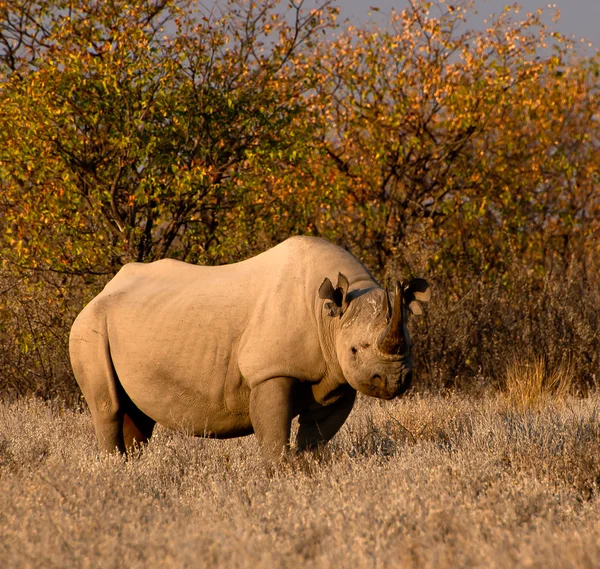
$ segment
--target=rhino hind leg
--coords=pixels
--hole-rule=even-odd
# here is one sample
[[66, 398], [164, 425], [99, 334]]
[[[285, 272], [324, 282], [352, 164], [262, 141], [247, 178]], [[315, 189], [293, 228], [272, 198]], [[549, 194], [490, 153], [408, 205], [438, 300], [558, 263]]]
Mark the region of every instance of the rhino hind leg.
[[122, 402], [121, 406], [124, 411], [122, 428], [124, 445], [126, 449], [133, 447], [135, 443], [140, 444], [146, 443], [151, 436], [156, 422], [139, 410], [127, 395], [121, 388], [120, 398]]
[[100, 451], [112, 452], [116, 451], [123, 453], [133, 448], [135, 444], [140, 445], [146, 443], [151, 436], [156, 422], [150, 418], [137, 408], [131, 401], [120, 385], [117, 377], [113, 372], [115, 384], [116, 398], [109, 404], [100, 409], [95, 405], [93, 409], [86, 395], [92, 416], [95, 430], [99, 445]]
[[155, 423], [135, 406], [122, 388], [112, 362], [105, 320], [100, 306], [96, 301], [92, 301], [77, 318], [72, 328], [70, 338], [70, 353], [72, 366], [75, 377], [88, 404], [90, 410], [100, 452], [125, 452], [127, 448], [133, 446], [133, 441], [144, 442], [150, 437]]

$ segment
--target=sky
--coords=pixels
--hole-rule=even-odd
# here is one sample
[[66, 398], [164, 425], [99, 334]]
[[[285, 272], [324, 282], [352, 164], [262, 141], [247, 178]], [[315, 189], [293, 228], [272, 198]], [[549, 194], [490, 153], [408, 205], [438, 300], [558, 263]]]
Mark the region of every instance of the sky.
[[[550, 13], [554, 8], [548, 9], [549, 4], [560, 11], [561, 17], [559, 21], [554, 24], [550, 18], [544, 20], [551, 30], [557, 31], [570, 38], [584, 39], [585, 43], [592, 42], [592, 50], [600, 49], [600, 0], [534, 0], [521, 0], [517, 2], [522, 9], [519, 15], [524, 15], [528, 12], [534, 12], [539, 8], [543, 8]], [[349, 19], [352, 24], [357, 25], [365, 23], [369, 18], [370, 7], [379, 7], [379, 12], [371, 12], [371, 17], [379, 18], [375, 21], [386, 21], [386, 16], [394, 7], [398, 12], [408, 6], [408, 0], [338, 0], [337, 4], [341, 9], [340, 20]], [[475, 9], [478, 13], [473, 20], [473, 27], [482, 26], [482, 21], [491, 14], [499, 14], [505, 5], [511, 5], [516, 2], [508, 0], [475, 0]]]

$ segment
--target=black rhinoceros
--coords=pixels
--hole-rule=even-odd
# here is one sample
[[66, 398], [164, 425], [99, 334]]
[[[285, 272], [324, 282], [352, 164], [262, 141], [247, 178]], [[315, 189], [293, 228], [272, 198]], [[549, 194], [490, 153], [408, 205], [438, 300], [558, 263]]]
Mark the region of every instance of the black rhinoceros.
[[324, 240], [311, 237], [293, 237], [258, 256], [235, 264], [219, 266], [197, 266], [173, 260], [127, 264], [79, 314], [70, 333], [70, 351], [73, 371], [90, 408], [101, 451], [124, 450], [135, 441], [146, 441], [156, 423], [198, 435], [227, 438], [255, 433], [267, 458], [279, 457], [288, 448], [292, 418], [299, 416], [297, 448], [304, 449], [329, 440], [340, 428], [353, 407], [356, 391], [388, 400], [404, 392], [411, 383], [412, 358], [406, 324], [407, 311], [420, 313], [419, 301], [429, 301], [429, 287], [422, 278], [397, 286], [392, 301], [364, 266], [349, 252]]

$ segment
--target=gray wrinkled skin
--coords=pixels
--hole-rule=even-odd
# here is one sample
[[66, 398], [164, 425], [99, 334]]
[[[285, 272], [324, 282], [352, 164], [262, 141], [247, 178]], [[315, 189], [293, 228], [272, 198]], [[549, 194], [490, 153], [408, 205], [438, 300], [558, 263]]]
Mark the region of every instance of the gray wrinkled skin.
[[[405, 391], [411, 382], [410, 345], [405, 323], [411, 292], [406, 286], [398, 348], [394, 354], [380, 352], [377, 342], [391, 319], [386, 294], [360, 262], [346, 251], [323, 240], [310, 237], [293, 237], [260, 255], [240, 263], [215, 267], [197, 266], [172, 260], [126, 265], [77, 318], [71, 330], [70, 351], [74, 374], [88, 403], [101, 451], [123, 451], [135, 441], [146, 441], [156, 423], [200, 436], [233, 437], [256, 433], [266, 458], [276, 458], [288, 449], [292, 418], [299, 415], [298, 449], [305, 449], [327, 441], [339, 430], [353, 406], [356, 391], [389, 400]], [[427, 301], [429, 294], [422, 282], [416, 300]]]

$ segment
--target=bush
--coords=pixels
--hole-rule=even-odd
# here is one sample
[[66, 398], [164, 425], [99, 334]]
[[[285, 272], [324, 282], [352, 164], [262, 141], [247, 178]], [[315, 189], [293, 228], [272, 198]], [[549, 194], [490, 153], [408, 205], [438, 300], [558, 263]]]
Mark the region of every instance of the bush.
[[422, 322], [415, 321], [414, 339], [419, 376], [423, 386], [436, 389], [445, 388], [478, 389], [486, 385], [503, 387], [509, 374], [509, 383], [517, 389], [515, 383], [548, 380], [548, 375], [565, 373], [576, 393], [584, 394], [599, 387], [600, 351], [600, 294], [597, 265], [576, 263], [542, 277], [533, 275], [526, 264], [515, 262], [506, 276], [506, 281], [486, 285], [475, 281], [470, 290], [459, 299], [451, 294], [453, 282], [434, 281], [432, 301]]
[[0, 273], [0, 289], [2, 301], [0, 313], [0, 393], [2, 397], [10, 399], [18, 396], [35, 395], [45, 399], [59, 398], [71, 405], [76, 405], [81, 396], [71, 370], [68, 348], [68, 333], [78, 311], [82, 308], [84, 299], [81, 284], [71, 279], [69, 283], [60, 283], [65, 279], [51, 274], [44, 274], [45, 279], [31, 275], [28, 281]]
[[594, 268], [599, 248], [600, 59], [581, 56], [572, 42], [545, 29], [540, 11], [519, 20], [509, 9], [491, 21], [486, 31], [464, 29], [469, 3], [415, 2], [401, 13], [392, 12], [389, 27], [347, 27], [334, 36], [336, 9], [332, 2], [291, 3], [286, 14], [273, 2], [229, 1], [221, 12], [209, 12], [194, 0], [79, 2], [18, 0], [0, 5], [0, 242], [2, 290], [0, 312], [4, 392], [54, 394], [73, 393], [66, 348], [69, 325], [78, 311], [124, 263], [169, 257], [214, 265], [249, 257], [296, 233], [323, 236], [353, 251], [383, 283], [399, 276], [426, 276], [434, 285], [434, 299], [424, 321], [413, 325], [421, 386], [464, 389], [500, 383], [511, 358], [543, 357], [552, 370], [570, 360], [576, 375], [575, 388], [582, 392], [597, 385], [598, 279]]

